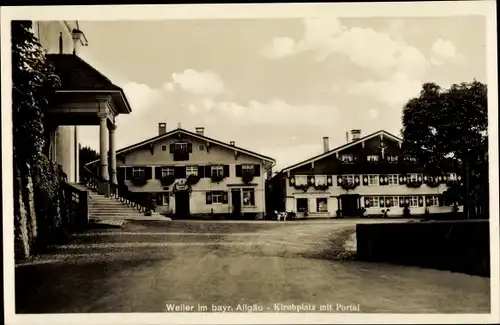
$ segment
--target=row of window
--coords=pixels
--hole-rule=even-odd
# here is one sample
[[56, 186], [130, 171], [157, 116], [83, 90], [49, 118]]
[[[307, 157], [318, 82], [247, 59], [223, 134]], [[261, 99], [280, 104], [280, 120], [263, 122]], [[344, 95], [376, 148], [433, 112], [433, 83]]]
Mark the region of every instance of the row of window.
[[[169, 176], [182, 178], [192, 176], [208, 177], [212, 176], [219, 177], [229, 177], [229, 165], [212, 165], [210, 166], [180, 166], [156, 167], [156, 178]], [[241, 165], [236, 165], [236, 176], [241, 177], [243, 173], [253, 174], [255, 176], [260, 176], [260, 166], [252, 164], [245, 164]], [[130, 177], [145, 177], [147, 168], [152, 168], [150, 167], [121, 167], [124, 168], [130, 168], [131, 170]], [[123, 176], [127, 179], [127, 173]]]
[[403, 207], [406, 205], [411, 208], [414, 207], [422, 207], [424, 206], [429, 207], [440, 206], [444, 205], [442, 196], [436, 195], [430, 196], [367, 196], [364, 198], [365, 202], [365, 208], [382, 208], [399, 207]]
[[[399, 160], [399, 156], [394, 155], [390, 155], [383, 157], [379, 155], [367, 155], [366, 158], [368, 162], [377, 162], [381, 160], [381, 158], [386, 160], [387, 162], [392, 163], [397, 163]], [[352, 154], [342, 154], [340, 157], [341, 162], [344, 163], [353, 163], [356, 159], [354, 155]], [[405, 162], [409, 162], [414, 163], [416, 162], [416, 158], [411, 156], [405, 155], [403, 158]]]
[[[400, 185], [400, 176], [402, 175], [396, 174], [381, 175], [375, 174], [370, 175], [363, 175], [363, 177], [366, 177], [366, 182], [362, 182], [366, 185], [371, 186], [376, 186], [384, 184], [389, 185]], [[404, 174], [405, 180], [405, 184], [415, 182], [422, 182], [426, 176], [422, 174], [416, 173]], [[341, 175], [342, 183], [355, 183], [355, 175]], [[447, 180], [458, 180], [458, 177], [456, 173], [449, 173], [445, 176]]]
[[[435, 195], [433, 196], [411, 196], [368, 196], [364, 197], [365, 203], [365, 208], [369, 209], [374, 208], [379, 208], [402, 207], [406, 204], [411, 208], [418, 207], [430, 207], [443, 206], [444, 204], [442, 196]], [[296, 198], [296, 204], [297, 212], [309, 212], [309, 198]], [[315, 198], [316, 203], [315, 210], [317, 212], [328, 212], [328, 198]]]
[[[232, 204], [235, 205], [235, 200], [240, 200], [242, 207], [250, 207], [255, 206], [255, 190], [252, 188], [244, 189], [236, 189], [231, 191], [232, 196], [233, 200]], [[228, 191], [207, 191], [206, 194], [206, 204], [228, 204]], [[168, 206], [169, 204], [170, 196], [169, 192], [159, 193], [157, 200], [157, 204]]]

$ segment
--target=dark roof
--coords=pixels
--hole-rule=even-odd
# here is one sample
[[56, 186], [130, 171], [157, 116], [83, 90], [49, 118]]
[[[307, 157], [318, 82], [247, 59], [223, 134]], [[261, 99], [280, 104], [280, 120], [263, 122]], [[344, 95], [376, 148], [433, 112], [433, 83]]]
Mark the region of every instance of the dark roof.
[[379, 130], [379, 131], [369, 134], [355, 141], [350, 142], [329, 151], [312, 157], [288, 167], [282, 169], [281, 173], [297, 168], [304, 165], [331, 155], [342, 150], [360, 143], [368, 139], [378, 135], [383, 134], [390, 137], [399, 142], [404, 140], [384, 130]]
[[54, 67], [56, 73], [59, 77], [61, 81], [61, 87], [57, 90], [64, 91], [108, 91], [114, 93], [113, 97], [120, 108], [120, 113], [130, 113], [132, 110], [129, 102], [122, 89], [118, 86], [114, 84], [104, 75], [78, 56], [74, 54], [47, 54], [46, 57], [47, 62]]
[[121, 91], [122, 89], [114, 84], [104, 75], [78, 56], [74, 54], [47, 54], [46, 56], [47, 62], [51, 64], [55, 69], [55, 73], [61, 78], [61, 85], [60, 90], [110, 90]]
[[[180, 132], [215, 144], [253, 156], [270, 161], [274, 163], [275, 159], [238, 147], [234, 146], [212, 138], [179, 128], [178, 128], [161, 135], [156, 136], [142, 141], [138, 143], [131, 145], [116, 151], [117, 155], [143, 146], [148, 144], [168, 137]], [[95, 160], [87, 164], [88, 165], [96, 162], [99, 160]]]

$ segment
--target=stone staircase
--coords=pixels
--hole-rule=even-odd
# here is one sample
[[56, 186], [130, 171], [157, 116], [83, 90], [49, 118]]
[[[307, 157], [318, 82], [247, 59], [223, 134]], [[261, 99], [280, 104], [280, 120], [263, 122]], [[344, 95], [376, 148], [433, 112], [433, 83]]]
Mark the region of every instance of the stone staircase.
[[152, 216], [146, 216], [138, 210], [114, 198], [108, 197], [101, 195], [81, 184], [71, 184], [78, 189], [88, 191], [89, 196], [88, 198], [89, 220], [91, 223], [98, 224], [104, 224], [117, 226], [121, 226], [126, 220], [157, 221], [170, 221], [171, 219], [153, 212]]

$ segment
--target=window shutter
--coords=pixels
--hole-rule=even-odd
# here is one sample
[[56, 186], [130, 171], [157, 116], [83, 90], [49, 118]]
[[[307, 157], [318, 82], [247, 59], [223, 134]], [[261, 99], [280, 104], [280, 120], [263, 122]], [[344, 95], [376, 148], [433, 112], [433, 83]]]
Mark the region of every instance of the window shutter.
[[210, 192], [206, 192], [206, 204], [212, 204], [212, 193]]
[[222, 192], [222, 202], [223, 204], [227, 204], [228, 202], [228, 192]]
[[384, 208], [385, 206], [385, 198], [383, 197], [379, 197], [379, 206], [380, 208]]
[[198, 177], [200, 178], [204, 178], [205, 176], [205, 166], [198, 166]]
[[131, 167], [126, 167], [126, 179], [129, 180], [132, 178], [133, 172], [133, 168]]
[[174, 173], [175, 178], [178, 179], [182, 178], [186, 178], [186, 167], [182, 166], [175, 166]]
[[362, 178], [363, 180], [363, 185], [366, 186], [368, 185], [368, 176], [366, 175], [361, 176], [364, 178]]
[[404, 205], [405, 201], [404, 203], [405, 198], [401, 196], [400, 198], [399, 196], [399, 207], [404, 207]]
[[259, 164], [255, 164], [254, 167], [254, 176], [258, 176], [256, 177], [260, 176], [260, 166]]
[[205, 177], [207, 178], [211, 178], [212, 173], [211, 172], [211, 166], [205, 166]]
[[145, 167], [145, 178], [148, 180], [152, 178], [152, 167]]
[[126, 170], [125, 167], [118, 167], [117, 170], [117, 178], [119, 183], [122, 183], [125, 179], [125, 174]]
[[157, 167], [159, 166], [155, 167], [155, 179], [161, 179], [162, 177], [162, 167]]
[[223, 167], [224, 173], [224, 177], [230, 177], [229, 165], [224, 165]]
[[423, 207], [424, 205], [423, 201], [424, 201], [422, 196], [419, 196], [418, 199], [418, 205], [419, 207]]
[[341, 176], [337, 176], [337, 184], [339, 187], [342, 183], [342, 177]]
[[236, 170], [236, 177], [242, 177], [242, 165], [237, 165], [235, 166]]
[[188, 153], [192, 153], [192, 143], [187, 143], [187, 147]]
[[174, 153], [175, 151], [175, 145], [176, 144], [172, 143], [170, 145], [170, 153]]

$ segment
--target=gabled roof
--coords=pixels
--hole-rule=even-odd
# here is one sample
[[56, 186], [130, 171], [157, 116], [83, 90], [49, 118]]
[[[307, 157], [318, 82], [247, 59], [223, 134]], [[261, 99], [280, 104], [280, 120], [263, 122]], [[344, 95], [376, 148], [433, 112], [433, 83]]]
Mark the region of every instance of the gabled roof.
[[319, 155], [313, 157], [301, 162], [288, 167], [283, 169], [281, 173], [287, 172], [291, 170], [311, 163], [324, 158], [341, 151], [345, 149], [356, 145], [376, 136], [380, 136], [381, 134], [399, 143], [403, 143], [403, 139], [400, 138], [384, 130], [378, 131], [365, 136], [355, 141], [353, 141], [341, 146]]
[[112, 83], [109, 78], [108, 78], [88, 63], [75, 54], [46, 54], [46, 61], [54, 67], [56, 73], [59, 77], [61, 81], [61, 87], [55, 92], [101, 92], [118, 93], [118, 98], [116, 99], [123, 101], [123, 105], [126, 110], [121, 113], [130, 113], [131, 111], [130, 105], [122, 89], [118, 86]]
[[[214, 139], [206, 136], [202, 135], [180, 128], [178, 128], [161, 135], [159, 135], [121, 149], [116, 151], [117, 155], [125, 153], [144, 146], [151, 143], [167, 138], [174, 135], [178, 133], [182, 133], [199, 139], [205, 141], [233, 150], [264, 160], [275, 163], [275, 159], [241, 148]], [[98, 162], [100, 160], [96, 160], [85, 164], [88, 165]]]

